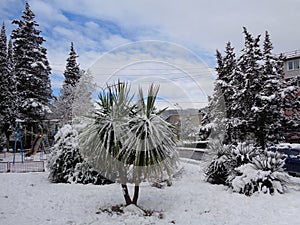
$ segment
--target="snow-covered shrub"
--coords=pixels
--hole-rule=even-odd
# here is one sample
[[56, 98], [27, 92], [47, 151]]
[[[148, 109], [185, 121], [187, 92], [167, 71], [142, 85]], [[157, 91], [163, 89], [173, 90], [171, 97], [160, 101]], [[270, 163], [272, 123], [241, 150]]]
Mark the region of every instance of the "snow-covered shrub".
[[256, 147], [251, 144], [245, 143], [238, 143], [238, 145], [233, 147], [231, 150], [232, 157], [234, 161], [234, 167], [239, 167], [239, 166], [250, 162], [253, 158], [254, 157], [258, 155], [260, 151], [260, 149]]
[[55, 136], [55, 144], [52, 148], [52, 152], [50, 158], [48, 162], [48, 167], [50, 172], [49, 177], [49, 181], [57, 183], [67, 183], [72, 176], [75, 168], [76, 164], [82, 162], [83, 159], [79, 153], [78, 142], [78, 134], [76, 130], [71, 127], [71, 125], [67, 124], [61, 128]]
[[280, 193], [284, 193], [286, 189], [286, 184], [288, 181], [288, 176], [283, 170], [284, 161], [281, 154], [267, 151], [264, 151], [252, 158], [251, 162], [240, 166], [235, 169], [235, 176], [228, 178], [230, 187], [235, 191], [249, 196], [256, 192], [260, 192], [273, 194], [276, 192]]
[[86, 161], [82, 161], [84, 162], [78, 163], [76, 165], [73, 175], [69, 181], [72, 182], [76, 183], [89, 184], [89, 183], [97, 185], [111, 184], [112, 182], [105, 178], [88, 164]]
[[51, 155], [48, 162], [49, 176], [49, 181], [56, 183], [72, 183], [72, 182], [85, 184], [89, 183], [98, 184], [105, 184], [112, 183], [102, 176], [95, 170], [88, 165], [83, 159], [79, 151], [78, 138], [78, 133], [71, 125], [67, 124], [61, 128], [55, 136], [55, 144], [52, 148]]
[[210, 163], [207, 168], [205, 174], [206, 172], [206, 178], [208, 182], [215, 184], [226, 184], [226, 181], [229, 174], [233, 166], [232, 163], [233, 162], [231, 152], [231, 148], [232, 146], [217, 144], [212, 144], [211, 148], [215, 155]]
[[232, 145], [224, 145], [220, 144], [213, 144], [211, 147], [212, 152], [216, 155], [214, 156], [206, 171], [207, 181], [214, 184], [227, 184], [227, 179], [230, 175], [232, 177], [236, 174], [234, 169], [238, 167], [251, 161], [252, 158], [258, 154], [258, 149], [251, 145], [244, 143], [240, 143], [236, 146]]

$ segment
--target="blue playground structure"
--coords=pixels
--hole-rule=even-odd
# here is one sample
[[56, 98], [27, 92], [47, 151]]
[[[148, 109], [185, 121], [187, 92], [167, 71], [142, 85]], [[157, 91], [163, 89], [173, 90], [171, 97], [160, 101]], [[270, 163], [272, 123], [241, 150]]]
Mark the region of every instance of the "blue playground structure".
[[20, 129], [20, 123], [24, 121], [17, 119], [16, 122], [16, 128], [15, 137], [14, 150], [13, 163], [15, 163], [16, 154], [17, 150], [17, 142], [19, 142], [20, 146], [20, 151], [21, 155], [22, 163], [24, 162], [24, 153], [22, 137], [23, 136]]

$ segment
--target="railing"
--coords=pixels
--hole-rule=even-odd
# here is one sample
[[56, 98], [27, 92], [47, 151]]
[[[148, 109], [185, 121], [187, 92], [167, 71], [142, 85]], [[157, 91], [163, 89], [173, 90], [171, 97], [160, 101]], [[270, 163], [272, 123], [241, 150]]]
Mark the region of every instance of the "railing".
[[45, 170], [44, 165], [44, 161], [27, 161], [23, 162], [14, 162], [16, 163], [10, 162], [0, 162], [0, 173], [4, 173], [9, 172], [17, 173], [36, 172], [44, 172]]
[[208, 150], [206, 149], [193, 148], [183, 147], [177, 147], [178, 152], [180, 157], [190, 159], [198, 160], [202, 160], [203, 157], [206, 152], [207, 154]]

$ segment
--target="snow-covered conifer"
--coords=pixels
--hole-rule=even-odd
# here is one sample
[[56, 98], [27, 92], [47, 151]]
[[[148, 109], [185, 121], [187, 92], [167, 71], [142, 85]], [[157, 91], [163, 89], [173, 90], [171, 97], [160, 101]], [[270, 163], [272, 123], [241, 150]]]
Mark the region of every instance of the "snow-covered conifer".
[[13, 70], [10, 66], [12, 65], [9, 62], [9, 51], [7, 51], [7, 39], [4, 22], [3, 23], [0, 36], [0, 97], [1, 101], [0, 102], [0, 116], [1, 114], [0, 127], [1, 131], [4, 133], [7, 139], [7, 149], [8, 145], [9, 137], [13, 129], [16, 115], [15, 104], [15, 93], [16, 95], [15, 87], [15, 83]]
[[81, 183], [86, 184], [90, 183], [99, 185], [111, 183], [111, 182], [102, 176], [85, 161], [82, 157], [79, 151], [78, 140], [78, 133], [71, 125], [67, 124], [62, 127], [58, 132], [55, 137], [55, 144], [52, 148], [51, 156], [48, 161], [49, 177], [49, 181], [56, 183]]
[[74, 101], [75, 97], [76, 85], [78, 84], [80, 77], [84, 72], [80, 71], [79, 65], [77, 63], [76, 58], [78, 57], [74, 49], [73, 42], [71, 42], [71, 46], [69, 56], [67, 60], [66, 68], [64, 73], [65, 79], [62, 88], [60, 92], [60, 96], [58, 101], [56, 104], [58, 117], [62, 125], [64, 124], [71, 123], [72, 119], [72, 108]]
[[65, 69], [64, 73], [65, 79], [64, 84], [66, 85], [70, 85], [74, 87], [75, 87], [78, 82], [80, 78], [80, 69], [76, 59], [77, 59], [78, 56], [74, 49], [73, 42], [71, 42], [71, 44], [69, 56], [67, 59], [66, 69]]
[[[220, 52], [217, 52], [217, 61], [218, 65], [216, 69], [218, 76], [215, 85], [215, 91], [209, 105], [210, 110], [209, 115], [215, 115], [219, 110], [221, 101], [224, 101], [226, 115], [223, 119], [225, 134], [225, 138], [224, 143], [230, 144], [251, 139], [259, 145], [264, 148], [269, 141], [273, 142], [281, 138], [282, 130], [282, 77], [282, 57], [278, 57], [272, 54], [273, 47], [268, 32], [266, 32], [263, 49], [260, 48], [260, 35], [254, 37], [244, 28], [245, 41], [242, 53], [237, 60], [229, 42], [226, 47], [225, 56], [222, 56]], [[214, 119], [210, 118], [210, 123], [219, 125], [221, 121], [213, 121]]]
[[77, 131], [72, 128], [71, 125], [64, 125], [58, 132], [55, 136], [55, 145], [52, 147], [51, 154], [48, 164], [49, 172], [50, 170], [49, 177], [49, 181], [57, 183], [67, 183], [72, 177], [77, 163], [81, 163], [83, 160], [79, 152], [78, 143], [78, 135]]
[[80, 71], [80, 78], [74, 90], [74, 100], [72, 105], [72, 109], [73, 125], [78, 124], [76, 125], [82, 124], [80, 125], [84, 125], [87, 120], [86, 116], [90, 116], [94, 110], [95, 106], [94, 107], [94, 102], [92, 98], [92, 93], [93, 93], [96, 86], [97, 85], [93, 82], [93, 78], [91, 75], [89, 71], [85, 72], [84, 71]]
[[42, 119], [49, 110], [48, 106], [49, 101], [52, 97], [52, 93], [49, 75], [50, 75], [51, 69], [46, 55], [48, 51], [42, 45], [45, 40], [42, 36], [40, 36], [41, 31], [36, 28], [40, 25], [35, 20], [35, 15], [31, 9], [28, 2], [26, 2], [21, 20], [15, 20], [12, 22], [18, 26], [18, 27], [12, 31], [11, 36], [13, 40], [13, 48], [14, 70], [17, 82], [18, 100], [18, 108], [21, 118], [30, 121], [38, 121]]
[[293, 131], [299, 130], [300, 126], [300, 113], [299, 115], [300, 107], [300, 103], [299, 86], [297, 85], [299, 81], [297, 80], [300, 78], [292, 78], [286, 81], [282, 92], [283, 104], [283, 108], [284, 112], [282, 114], [282, 122], [281, 120], [282, 128], [282, 132], [285, 134], [289, 134], [293, 135]]
[[262, 67], [262, 71], [259, 78], [261, 84], [258, 87], [258, 91], [254, 97], [254, 103], [252, 109], [253, 113], [254, 129], [255, 129], [254, 134], [257, 142], [263, 149], [268, 141], [272, 142], [280, 140], [281, 138], [280, 134], [282, 134], [281, 124], [282, 112], [282, 95], [281, 95], [283, 86], [282, 79], [283, 74], [281, 70], [278, 70], [278, 65], [282, 63], [280, 58], [272, 54], [272, 50], [273, 48], [268, 32], [266, 32], [265, 37], [263, 48]]

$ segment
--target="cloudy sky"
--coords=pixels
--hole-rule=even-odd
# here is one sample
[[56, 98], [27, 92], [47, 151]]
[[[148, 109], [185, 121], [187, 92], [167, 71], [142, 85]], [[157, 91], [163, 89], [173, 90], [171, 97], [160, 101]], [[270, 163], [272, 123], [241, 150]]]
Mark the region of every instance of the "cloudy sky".
[[[169, 99], [176, 93], [184, 92], [192, 102], [202, 101], [202, 97], [190, 97], [201, 93], [210, 94], [208, 84], [213, 76], [213, 68], [215, 64], [215, 49], [223, 50], [227, 41], [231, 41], [238, 55], [243, 43], [242, 27], [246, 26], [253, 35], [263, 34], [268, 29], [274, 46], [274, 53], [291, 51], [299, 48], [300, 32], [298, 28], [298, 11], [300, 7], [300, 1], [296, 0], [254, 0], [250, 1], [232, 0], [212, 0], [208, 1], [198, 0], [173, 1], [169, 0], [63, 0], [28, 0], [42, 31], [42, 35], [47, 41], [43, 44], [48, 50], [48, 56], [52, 69], [52, 86], [58, 89], [63, 79], [62, 73], [65, 67], [65, 62], [69, 52], [70, 43], [72, 40], [79, 56], [78, 61], [83, 69], [91, 68], [98, 78], [99, 83], [104, 83], [113, 76], [125, 78], [136, 83], [150, 82], [149, 77], [163, 85], [163, 98], [168, 98], [173, 104], [184, 103], [187, 99]], [[25, 0], [0, 0], [0, 18], [5, 22], [8, 36], [15, 26], [10, 23], [14, 19], [20, 19], [25, 5]], [[198, 94], [196, 92], [194, 87], [198, 87]]]

